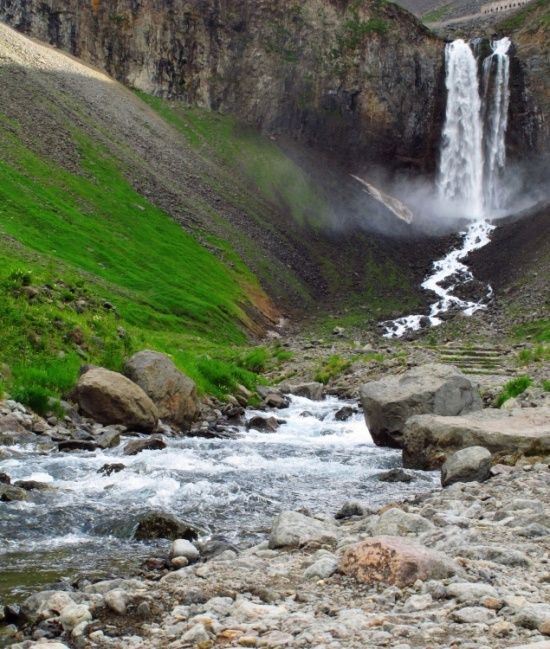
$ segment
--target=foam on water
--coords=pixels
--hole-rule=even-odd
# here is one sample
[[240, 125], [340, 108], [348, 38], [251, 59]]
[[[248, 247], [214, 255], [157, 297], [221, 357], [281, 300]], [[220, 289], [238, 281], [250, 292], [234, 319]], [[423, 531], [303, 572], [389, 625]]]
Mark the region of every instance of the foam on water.
[[[147, 451], [131, 457], [123, 456], [121, 448], [107, 451], [39, 454], [27, 447], [18, 449], [20, 455], [0, 462], [0, 470], [9, 474], [13, 480], [32, 479], [49, 483], [55, 490], [34, 493], [31, 501], [5, 504], [0, 522], [0, 572], [21, 564], [23, 570], [42, 570], [45, 566], [67, 570], [86, 570], [111, 569], [112, 562], [135, 562], [154, 551], [168, 552], [169, 541], [138, 543], [130, 539], [140, 517], [149, 510], [166, 511], [200, 526], [207, 534], [220, 533], [235, 542], [247, 545], [264, 538], [274, 516], [284, 509], [310, 508], [312, 512], [334, 513], [346, 500], [357, 499], [377, 504], [401, 498], [404, 494], [433, 488], [433, 483], [419, 480], [411, 485], [381, 483], [373, 478], [378, 472], [400, 465], [400, 451], [376, 447], [371, 440], [362, 415], [358, 413], [345, 422], [337, 421], [333, 415], [346, 403], [331, 397], [318, 403], [295, 396], [290, 408], [270, 413], [287, 421], [271, 434], [242, 430], [240, 438], [235, 440], [184, 438], [168, 441], [168, 448], [162, 451]], [[103, 464], [125, 463], [124, 471], [107, 476], [96, 473]]]

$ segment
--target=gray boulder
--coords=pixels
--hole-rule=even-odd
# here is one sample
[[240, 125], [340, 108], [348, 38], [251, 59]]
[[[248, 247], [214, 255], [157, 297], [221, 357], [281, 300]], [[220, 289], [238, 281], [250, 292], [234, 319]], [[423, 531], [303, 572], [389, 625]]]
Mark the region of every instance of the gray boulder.
[[288, 393], [293, 395], [307, 398], [314, 401], [319, 401], [323, 399], [324, 389], [324, 384], [317, 382], [311, 382], [309, 383], [281, 385], [281, 389], [284, 393]]
[[173, 559], [181, 557], [185, 557], [190, 563], [198, 560], [200, 555], [199, 551], [192, 543], [185, 539], [176, 539], [172, 544], [170, 551], [170, 559], [174, 560]]
[[550, 453], [550, 419], [545, 408], [530, 408], [510, 411], [490, 409], [455, 417], [448, 417], [433, 415], [421, 415], [412, 417], [407, 421], [402, 439], [403, 451], [403, 463], [406, 468], [429, 470], [439, 469], [449, 455], [461, 449], [476, 446], [484, 447], [493, 454], [501, 452], [545, 455]]
[[456, 367], [440, 364], [428, 364], [413, 369], [400, 376], [395, 376], [363, 385], [360, 390], [360, 397], [363, 408], [367, 426], [376, 445], [402, 448], [401, 437], [407, 420], [414, 415], [427, 414], [431, 413], [443, 416], [452, 416], [461, 415], [482, 409], [482, 403], [478, 393], [477, 385], [465, 376]]
[[75, 396], [78, 402], [80, 410], [83, 414], [103, 424], [122, 424], [127, 427], [146, 432], [150, 432], [156, 428], [158, 420], [158, 413], [154, 404], [141, 388], [133, 382], [121, 374], [101, 368], [91, 368], [80, 377], [75, 389]]
[[492, 455], [486, 448], [479, 446], [473, 446], [456, 452], [449, 457], [443, 465], [441, 471], [441, 485], [445, 487], [458, 482], [485, 482], [490, 476], [491, 461]]
[[283, 547], [301, 547], [310, 543], [321, 544], [336, 544], [338, 537], [338, 531], [336, 527], [325, 522], [322, 522], [299, 513], [290, 511], [285, 511], [275, 517], [269, 541], [269, 547], [272, 549]]
[[155, 405], [161, 419], [184, 430], [188, 430], [200, 411], [200, 404], [195, 383], [178, 369], [166, 355], [154, 351], [146, 350], [134, 355], [124, 366], [124, 372], [128, 378], [141, 387]]

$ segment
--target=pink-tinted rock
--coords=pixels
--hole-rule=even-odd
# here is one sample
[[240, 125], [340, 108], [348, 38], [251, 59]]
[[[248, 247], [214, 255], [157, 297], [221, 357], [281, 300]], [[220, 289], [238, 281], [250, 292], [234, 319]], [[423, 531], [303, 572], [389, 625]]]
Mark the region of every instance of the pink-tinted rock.
[[386, 536], [379, 536], [353, 545], [345, 551], [341, 561], [341, 569], [343, 573], [356, 579], [362, 583], [369, 584], [385, 583], [402, 587], [412, 584], [417, 580], [444, 579], [452, 576], [460, 570], [458, 566], [444, 555], [412, 541], [400, 537]]

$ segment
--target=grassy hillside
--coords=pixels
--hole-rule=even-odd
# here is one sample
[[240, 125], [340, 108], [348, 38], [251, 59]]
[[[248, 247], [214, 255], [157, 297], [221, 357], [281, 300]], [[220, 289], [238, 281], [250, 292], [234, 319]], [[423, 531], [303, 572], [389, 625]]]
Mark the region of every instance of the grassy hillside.
[[[355, 216], [368, 224], [368, 202], [341, 171], [331, 181], [317, 179], [272, 141], [238, 124], [230, 117], [130, 92], [96, 71], [31, 41], [1, 25], [2, 37], [0, 72], [0, 302], [0, 342], [1, 384], [13, 395], [44, 411], [48, 397], [66, 395], [77, 377], [80, 363], [96, 363], [116, 370], [132, 352], [148, 347], [171, 354], [178, 365], [198, 382], [201, 391], [223, 396], [239, 382], [252, 385], [257, 378], [248, 371], [279, 362], [280, 350], [261, 351], [261, 364], [245, 352], [248, 341], [276, 323], [283, 307], [304, 311], [315, 306], [356, 303], [376, 316], [413, 302], [414, 273], [399, 268], [400, 250], [411, 245], [394, 241], [344, 221], [344, 202], [360, 197]], [[337, 193], [349, 182], [353, 192]], [[335, 218], [335, 203], [341, 213]]]

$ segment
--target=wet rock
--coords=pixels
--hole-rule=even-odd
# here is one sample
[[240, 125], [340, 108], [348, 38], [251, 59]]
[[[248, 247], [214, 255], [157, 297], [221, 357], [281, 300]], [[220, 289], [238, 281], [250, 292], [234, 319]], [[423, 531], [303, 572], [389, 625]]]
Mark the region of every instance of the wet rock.
[[273, 524], [269, 541], [269, 547], [272, 549], [285, 547], [289, 548], [296, 547], [301, 547], [310, 543], [321, 544], [336, 544], [338, 537], [338, 530], [336, 527], [301, 514], [297, 512], [285, 511], [275, 517]]
[[104, 464], [101, 468], [97, 470], [97, 473], [102, 475], [109, 476], [114, 473], [118, 473], [126, 468], [124, 464], [120, 463], [115, 463], [111, 464]]
[[356, 408], [348, 406], [344, 406], [335, 413], [335, 419], [338, 421], [346, 421], [358, 412]]
[[163, 421], [171, 424], [183, 430], [188, 430], [200, 411], [200, 404], [195, 383], [191, 379], [181, 372], [167, 356], [155, 351], [145, 350], [134, 355], [124, 366], [124, 372], [131, 380], [142, 388], [155, 405], [158, 411], [158, 415]]
[[260, 432], [264, 432], [269, 433], [274, 432], [278, 429], [279, 425], [278, 421], [276, 417], [264, 417], [257, 415], [248, 420], [246, 426], [248, 430], [253, 429]]
[[102, 434], [98, 436], [96, 440], [95, 440], [98, 447], [104, 449], [114, 448], [120, 445], [121, 438], [119, 430], [113, 429], [106, 429]]
[[362, 583], [369, 584], [384, 583], [394, 585], [400, 588], [413, 584], [418, 580], [426, 581], [430, 579], [444, 579], [457, 574], [460, 570], [456, 564], [443, 554], [412, 541], [399, 537], [382, 536], [360, 542], [346, 549], [341, 560], [340, 569], [345, 575], [353, 577]]
[[228, 550], [237, 554], [240, 552], [239, 548], [222, 536], [216, 535], [200, 546], [200, 553], [202, 561], [208, 561], [221, 555]]
[[314, 401], [319, 401], [323, 399], [324, 387], [323, 383], [313, 382], [308, 383], [296, 384], [288, 384], [280, 387], [284, 393], [289, 393], [293, 395], [307, 398]]
[[16, 486], [9, 485], [0, 483], [0, 501], [4, 502], [21, 501], [29, 499], [25, 490]]
[[282, 395], [270, 393], [264, 399], [264, 406], [269, 408], [284, 409], [288, 408], [290, 405], [290, 400]]
[[158, 412], [152, 401], [140, 387], [123, 375], [101, 368], [92, 368], [83, 374], [79, 380], [75, 389], [75, 394], [81, 411], [87, 416], [105, 425], [114, 424], [122, 424], [129, 428], [146, 432], [150, 432], [155, 429], [158, 419]]
[[430, 364], [417, 367], [400, 376], [396, 376], [363, 385], [360, 390], [360, 396], [368, 429], [375, 443], [382, 446], [402, 448], [402, 438], [406, 421], [414, 415], [430, 413], [443, 416], [453, 416], [481, 410], [482, 404], [476, 384], [471, 381], [453, 366], [438, 364]]
[[5, 473], [1, 472], [0, 473], [0, 484], [7, 484], [7, 485], [11, 484], [11, 479], [9, 475]]
[[176, 539], [172, 544], [170, 551], [170, 559], [172, 560], [175, 558], [185, 557], [188, 561], [190, 563], [198, 560], [200, 555], [199, 550], [191, 543], [187, 540], [183, 539]]
[[59, 442], [58, 447], [59, 451], [65, 452], [78, 451], [87, 451], [92, 452], [96, 450], [97, 446], [95, 442], [89, 441], [68, 440], [68, 441]]
[[400, 482], [404, 483], [408, 483], [412, 482], [416, 480], [416, 476], [406, 472], [402, 469], [398, 468], [396, 469], [392, 469], [386, 472], [377, 475], [376, 477], [379, 481], [383, 482], [394, 483]]
[[85, 586], [83, 591], [87, 594], [99, 594], [103, 595], [115, 589], [131, 592], [146, 589], [146, 584], [140, 580], [134, 579], [120, 579], [104, 580]]
[[48, 491], [52, 489], [51, 484], [32, 480], [22, 480], [14, 482], [14, 486], [27, 491]]
[[167, 442], [161, 437], [155, 435], [149, 438], [132, 440], [124, 447], [123, 455], [129, 456], [133, 456], [147, 450], [164, 450], [167, 446]]
[[443, 465], [441, 469], [441, 485], [445, 487], [458, 482], [483, 482], [490, 478], [491, 459], [492, 455], [486, 448], [479, 446], [473, 446], [458, 451], [450, 456]]
[[190, 525], [172, 515], [161, 512], [150, 512], [143, 517], [138, 524], [134, 537], [137, 540], [142, 540], [163, 538], [173, 540], [181, 539], [190, 540], [194, 540], [198, 538], [197, 530]]

